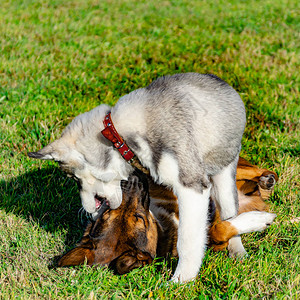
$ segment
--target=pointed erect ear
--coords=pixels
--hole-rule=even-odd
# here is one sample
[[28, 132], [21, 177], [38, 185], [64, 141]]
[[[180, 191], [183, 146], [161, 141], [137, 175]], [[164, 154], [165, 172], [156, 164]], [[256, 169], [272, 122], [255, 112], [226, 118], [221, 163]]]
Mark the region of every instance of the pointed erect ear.
[[93, 250], [87, 248], [83, 248], [79, 246], [73, 249], [68, 252], [61, 258], [60, 259], [58, 263], [58, 267], [63, 267], [81, 265], [85, 263], [85, 262], [89, 265], [93, 265], [95, 255]]
[[59, 156], [55, 148], [56, 144], [57, 141], [53, 141], [55, 142], [51, 143], [43, 148], [36, 152], [29, 152], [28, 155], [29, 157], [37, 159], [48, 160], [54, 160], [59, 161]]
[[141, 192], [141, 202], [144, 208], [147, 210], [149, 209], [150, 202], [149, 189], [149, 185], [147, 177], [143, 172], [137, 169], [136, 169], [133, 174], [134, 174], [138, 177], [139, 181], [139, 188]]

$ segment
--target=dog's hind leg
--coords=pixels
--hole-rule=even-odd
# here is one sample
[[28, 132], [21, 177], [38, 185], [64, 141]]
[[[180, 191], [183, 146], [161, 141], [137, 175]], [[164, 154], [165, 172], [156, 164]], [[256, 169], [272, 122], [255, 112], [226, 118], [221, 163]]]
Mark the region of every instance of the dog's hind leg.
[[[238, 202], [236, 182], [236, 170], [238, 159], [238, 155], [235, 160], [216, 175], [212, 177], [213, 185], [212, 196], [216, 203], [219, 210], [221, 219], [226, 220], [236, 216], [238, 212]], [[230, 238], [228, 247], [230, 256], [236, 256], [243, 257], [246, 253], [239, 235]]]
[[[176, 270], [171, 280], [174, 282], [179, 282], [181, 283], [192, 280], [196, 277], [201, 266], [205, 251], [207, 239], [207, 226], [209, 199], [211, 190], [211, 186], [209, 183], [207, 188], [197, 189], [183, 185], [179, 180], [179, 168], [177, 160], [169, 153], [164, 153], [159, 163], [158, 172], [162, 183], [173, 187], [175, 194], [178, 198], [179, 218], [177, 248], [179, 259]], [[197, 181], [194, 186], [195, 188], [197, 185]]]
[[192, 189], [181, 186], [177, 191], [179, 210], [179, 217], [178, 238], [177, 247], [179, 258], [178, 264], [175, 272], [172, 278], [172, 282], [185, 282], [194, 279], [197, 275], [201, 266], [205, 251], [207, 239], [207, 228], [208, 208], [210, 192], [210, 188], [204, 189], [202, 193], [196, 191]]
[[211, 227], [209, 230], [209, 234], [211, 245], [215, 251], [222, 250], [227, 246], [228, 240], [237, 235], [257, 231], [261, 231], [265, 229], [270, 225], [271, 225], [276, 216], [275, 214], [270, 213], [263, 211], [249, 211], [251, 212], [246, 212], [239, 215], [226, 221], [221, 221], [217, 220]]

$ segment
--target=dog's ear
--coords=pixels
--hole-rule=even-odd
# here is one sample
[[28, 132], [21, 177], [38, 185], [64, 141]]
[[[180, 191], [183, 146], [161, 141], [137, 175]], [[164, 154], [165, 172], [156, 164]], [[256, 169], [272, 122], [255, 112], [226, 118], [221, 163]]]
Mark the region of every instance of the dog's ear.
[[36, 152], [29, 152], [28, 155], [29, 157], [37, 159], [49, 160], [53, 160], [55, 159], [53, 153], [54, 155], [54, 150], [51, 143], [40, 150]]
[[147, 175], [146, 175], [141, 171], [137, 169], [136, 168], [133, 174], [138, 177], [139, 181], [139, 187], [141, 191], [141, 202], [143, 206], [146, 210], [149, 210], [150, 201], [149, 190], [149, 185]]
[[59, 139], [58, 139], [36, 152], [30, 152], [29, 151], [28, 156], [32, 158], [46, 160], [50, 160], [61, 161], [60, 156], [61, 156], [60, 153], [64, 150], [63, 147], [64, 146], [61, 140]]
[[81, 247], [80, 246], [73, 249], [68, 252], [62, 257], [60, 259], [58, 262], [58, 267], [63, 267], [81, 265], [85, 263], [85, 261], [88, 265], [92, 265], [94, 261], [95, 255], [94, 256], [94, 251], [90, 249]]
[[153, 259], [149, 253], [146, 253], [139, 251], [136, 253], [131, 253], [133, 252], [125, 253], [113, 261], [110, 265], [111, 268], [121, 275], [127, 273], [136, 268], [138, 268], [146, 265], [152, 263]]

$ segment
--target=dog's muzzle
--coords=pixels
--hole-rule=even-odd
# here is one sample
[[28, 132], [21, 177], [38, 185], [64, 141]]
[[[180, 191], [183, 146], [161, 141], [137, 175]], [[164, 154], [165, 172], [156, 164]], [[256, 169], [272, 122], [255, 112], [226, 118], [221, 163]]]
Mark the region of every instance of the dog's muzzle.
[[106, 210], [110, 208], [108, 201], [104, 198], [101, 197], [97, 195], [93, 198], [95, 199], [96, 211], [98, 216], [102, 215]]

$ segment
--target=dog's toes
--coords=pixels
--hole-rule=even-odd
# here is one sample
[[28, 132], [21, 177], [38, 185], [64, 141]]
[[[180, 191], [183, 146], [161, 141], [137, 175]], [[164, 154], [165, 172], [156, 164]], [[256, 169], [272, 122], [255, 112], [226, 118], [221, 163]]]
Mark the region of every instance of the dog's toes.
[[247, 257], [248, 255], [245, 249], [243, 248], [244, 249], [239, 249], [231, 248], [229, 244], [228, 249], [229, 253], [229, 257], [234, 258], [240, 260], [241, 260]]
[[265, 221], [266, 227], [272, 224], [277, 215], [273, 213], [266, 213]]
[[274, 174], [272, 173], [264, 173], [259, 179], [258, 185], [259, 183], [259, 185], [262, 189], [271, 190], [273, 189], [276, 183], [276, 179]]
[[228, 248], [229, 252], [229, 257], [233, 259], [237, 260], [241, 262], [246, 258], [248, 257], [248, 253], [245, 251], [238, 252], [234, 251], [230, 251]]
[[183, 284], [190, 281], [194, 279], [195, 278], [186, 278], [183, 276], [179, 274], [176, 275], [175, 273], [171, 279], [170, 279], [169, 283], [174, 284]]
[[171, 279], [170, 282], [177, 284], [181, 284], [189, 282], [195, 280], [196, 276], [197, 278], [198, 271], [194, 268], [195, 266], [193, 265], [190, 269], [188, 265], [184, 268], [177, 267], [174, 274]]
[[173, 284], [177, 284], [180, 283], [179, 277], [178, 276], [174, 276], [168, 281], [168, 285], [169, 283]]
[[247, 253], [241, 241], [240, 236], [235, 236], [229, 240], [228, 248], [229, 254], [229, 255], [231, 258], [235, 258], [240, 260], [247, 256]]

